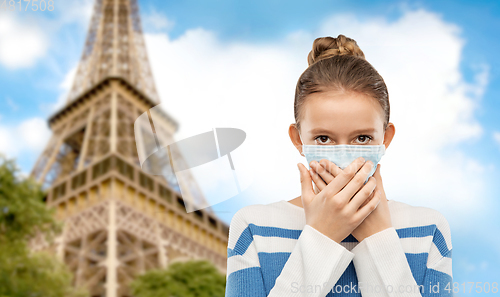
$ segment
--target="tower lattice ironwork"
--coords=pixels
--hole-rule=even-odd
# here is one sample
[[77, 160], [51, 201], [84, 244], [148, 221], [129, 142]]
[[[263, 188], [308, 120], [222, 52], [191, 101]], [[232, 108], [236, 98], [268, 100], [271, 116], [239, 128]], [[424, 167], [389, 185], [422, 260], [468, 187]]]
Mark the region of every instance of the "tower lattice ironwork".
[[[158, 104], [159, 100], [150, 68], [143, 38], [137, 0], [96, 0], [82, 57], [66, 105], [52, 115], [48, 121], [53, 134], [30, 174], [45, 186], [47, 192], [46, 203], [57, 210], [57, 219], [64, 221], [63, 232], [51, 246], [40, 236], [31, 242], [33, 250], [50, 249], [64, 260], [74, 273], [74, 285], [88, 287], [92, 297], [119, 297], [132, 296], [127, 284], [136, 276], [149, 269], [165, 267], [172, 261], [191, 259], [207, 259], [214, 263], [222, 273], [226, 273], [227, 243], [229, 227], [208, 208], [187, 213], [175, 176], [155, 176], [146, 174], [140, 167], [134, 133], [134, 121], [142, 114]], [[178, 126], [176, 120], [166, 112], [161, 112], [161, 117], [154, 120], [156, 132], [172, 140]], [[203, 198], [194, 178], [188, 183], [194, 192]], [[141, 127], [140, 131], [152, 127]]]
[[109, 76], [119, 76], [124, 78], [132, 85], [146, 94], [154, 103], [159, 103], [159, 99], [154, 82], [149, 63], [142, 31], [137, 0], [121, 1], [95, 0], [94, 10], [80, 63], [70, 92], [67, 99], [68, 102], [74, 99], [83, 92], [91, 88], [101, 80]]

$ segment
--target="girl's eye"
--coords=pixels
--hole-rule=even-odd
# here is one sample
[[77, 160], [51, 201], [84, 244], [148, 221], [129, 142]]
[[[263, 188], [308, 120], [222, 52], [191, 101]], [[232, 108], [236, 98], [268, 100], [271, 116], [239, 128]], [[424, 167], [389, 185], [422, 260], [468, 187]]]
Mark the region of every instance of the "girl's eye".
[[[369, 143], [374, 138], [368, 135], [360, 135], [355, 139], [360, 140], [358, 143], [363, 144]], [[329, 139], [329, 137], [327, 136], [321, 135], [315, 138], [316, 143], [321, 144], [327, 144]]]
[[371, 136], [367, 135], [361, 135], [356, 138], [359, 140], [361, 140], [361, 142], [358, 142], [364, 144], [369, 142], [370, 141], [374, 139]]
[[317, 137], [316, 136], [315, 140], [317, 143], [322, 144], [326, 144], [328, 139], [330, 138], [327, 136], [322, 135]]

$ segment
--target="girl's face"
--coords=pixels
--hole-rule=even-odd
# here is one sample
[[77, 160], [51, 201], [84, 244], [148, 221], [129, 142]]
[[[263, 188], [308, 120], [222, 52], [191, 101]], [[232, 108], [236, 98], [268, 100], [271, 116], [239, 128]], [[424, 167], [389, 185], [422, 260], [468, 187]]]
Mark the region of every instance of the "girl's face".
[[[303, 117], [301, 120], [301, 128], [300, 135], [305, 145], [337, 145], [341, 144], [358, 145], [376, 145], [385, 144], [386, 149], [393, 138], [395, 131], [394, 125], [389, 123], [384, 134], [383, 128], [384, 120], [384, 113], [382, 108], [378, 102], [372, 98], [366, 95], [354, 92], [340, 93], [337, 91], [328, 91], [310, 94], [302, 107]], [[296, 130], [293, 123], [288, 130], [293, 143], [301, 153], [302, 148], [297, 129]]]

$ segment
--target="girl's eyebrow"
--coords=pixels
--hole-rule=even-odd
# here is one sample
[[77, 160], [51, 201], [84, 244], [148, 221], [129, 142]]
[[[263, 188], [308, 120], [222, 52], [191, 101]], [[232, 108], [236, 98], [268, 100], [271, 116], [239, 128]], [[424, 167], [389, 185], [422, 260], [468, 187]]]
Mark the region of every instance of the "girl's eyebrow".
[[[316, 128], [309, 131], [312, 134], [318, 134], [322, 133], [327, 134], [336, 134], [334, 133], [333, 133], [329, 130], [328, 130], [321, 128]], [[359, 129], [351, 132], [351, 134], [366, 133], [373, 133], [377, 130], [373, 128], [366, 128], [364, 129]]]

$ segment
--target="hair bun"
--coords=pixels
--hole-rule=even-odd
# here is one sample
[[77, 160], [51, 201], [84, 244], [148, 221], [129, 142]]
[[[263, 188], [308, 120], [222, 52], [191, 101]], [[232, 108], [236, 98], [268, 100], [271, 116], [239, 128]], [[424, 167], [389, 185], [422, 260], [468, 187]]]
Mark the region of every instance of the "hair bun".
[[316, 38], [313, 43], [312, 49], [309, 53], [307, 58], [309, 66], [323, 59], [329, 58], [333, 56], [340, 55], [350, 55], [365, 58], [364, 54], [361, 50], [357, 44], [355, 40], [341, 34], [336, 38], [334, 38], [329, 36]]

